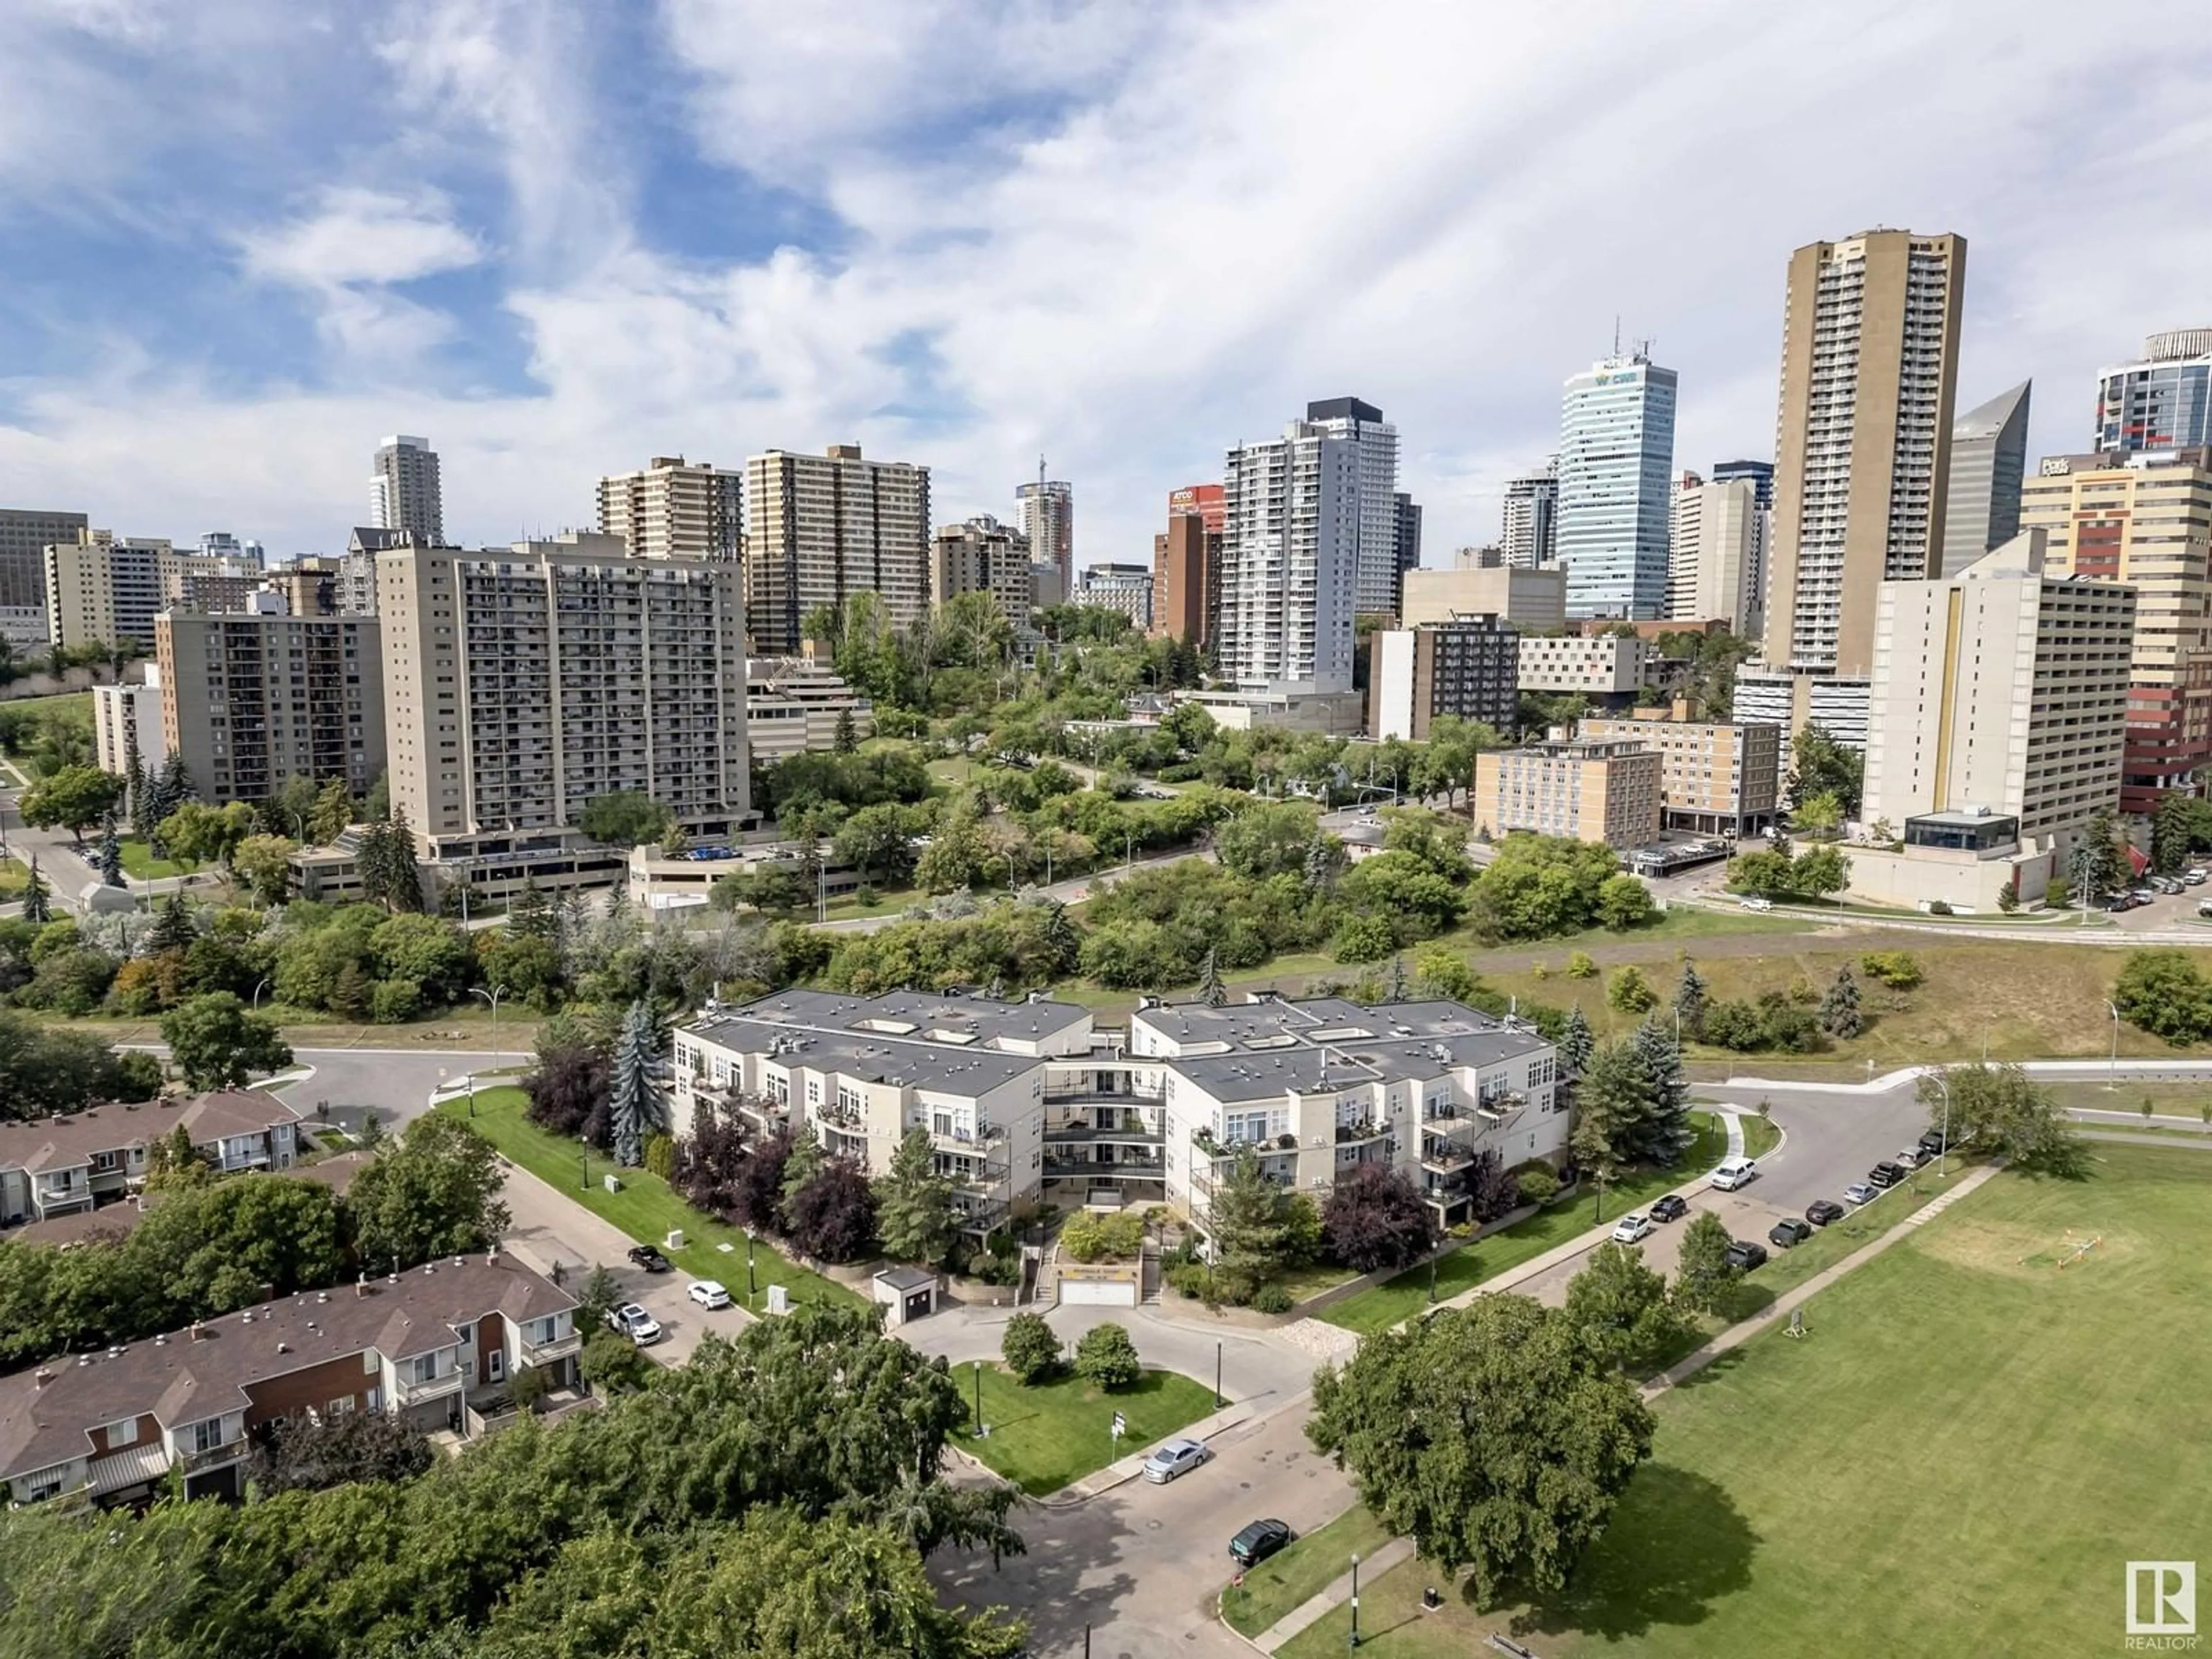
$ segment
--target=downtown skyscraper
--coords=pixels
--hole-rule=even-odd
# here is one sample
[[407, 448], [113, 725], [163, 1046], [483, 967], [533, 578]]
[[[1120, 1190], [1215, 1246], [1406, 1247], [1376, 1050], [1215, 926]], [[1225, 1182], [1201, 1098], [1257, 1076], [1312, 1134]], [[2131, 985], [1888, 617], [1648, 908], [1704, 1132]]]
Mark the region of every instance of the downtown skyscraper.
[[1569, 616], [1657, 619], [1664, 616], [1667, 596], [1677, 378], [1675, 372], [1653, 364], [1645, 352], [1637, 350], [1604, 359], [1565, 382], [1554, 534], [1555, 556], [1567, 566], [1566, 604]]
[[[1224, 477], [1224, 521], [1215, 642], [1221, 674], [1245, 690], [1343, 691], [1352, 689], [1354, 621], [1364, 501], [1362, 441], [1330, 422], [1293, 421], [1281, 438], [1244, 443], [1227, 451]], [[1388, 492], [1382, 500], [1395, 530], [1395, 501]]]
[[1401, 509], [1397, 492], [1398, 433], [1377, 408], [1353, 397], [1310, 402], [1305, 422], [1352, 444], [1358, 459], [1356, 470], [1357, 504], [1353, 511], [1355, 611], [1362, 614], [1395, 614], [1400, 594]]
[[2098, 421], [2093, 447], [2099, 452], [2125, 453], [2199, 447], [2212, 444], [2212, 328], [2170, 331], [2148, 337], [2139, 360], [2104, 369], [2100, 377]]
[[410, 533], [427, 545], [445, 544], [440, 458], [423, 437], [398, 434], [385, 438], [374, 457], [374, 473], [370, 482], [372, 527]]

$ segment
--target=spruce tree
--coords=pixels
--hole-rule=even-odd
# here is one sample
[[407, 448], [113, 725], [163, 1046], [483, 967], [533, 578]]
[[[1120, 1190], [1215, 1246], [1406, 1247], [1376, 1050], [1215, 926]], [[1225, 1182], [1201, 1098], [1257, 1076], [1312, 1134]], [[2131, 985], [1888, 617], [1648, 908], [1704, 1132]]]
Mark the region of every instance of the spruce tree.
[[42, 878], [38, 859], [34, 854], [30, 860], [27, 883], [22, 896], [21, 913], [23, 920], [43, 927], [52, 919], [49, 886]]
[[550, 939], [556, 936], [560, 927], [548, 896], [532, 878], [527, 878], [509, 905], [507, 931], [519, 937]]
[[1857, 1036], [1865, 1029], [1856, 980], [1848, 964], [1841, 967], [1820, 1003], [1818, 1016], [1821, 1029], [1832, 1036], [1846, 1039]]
[[1710, 1000], [1705, 984], [1692, 963], [1686, 960], [1674, 1004], [1674, 1009], [1680, 1018], [1681, 1030], [1694, 1036], [1702, 1036], [1703, 1022]]
[[858, 745], [856, 725], [851, 709], [848, 708], [840, 711], [836, 720], [833, 742], [836, 753], [851, 754], [856, 751]]
[[1402, 952], [1392, 957], [1389, 974], [1387, 1000], [1394, 1003], [1406, 1000], [1407, 987], [1407, 973]]
[[105, 820], [102, 837], [96, 850], [97, 863], [103, 884], [121, 889], [126, 886], [120, 842], [120, 830], [114, 811], [111, 808]]
[[149, 826], [147, 816], [150, 806], [149, 797], [150, 782], [145, 773], [134, 723], [125, 722], [125, 801], [133, 834], [142, 840], [146, 838]]
[[157, 955], [173, 950], [185, 950], [198, 939], [198, 930], [181, 895], [173, 892], [156, 912], [154, 924], [148, 936], [148, 948], [150, 954]]
[[1218, 1007], [1225, 1004], [1228, 999], [1227, 990], [1219, 972], [1217, 950], [1210, 945], [1201, 962], [1199, 989], [1204, 1000], [1210, 1006]]
[[1563, 1073], [1570, 1077], [1579, 1075], [1588, 1067], [1594, 1048], [1594, 1039], [1590, 1026], [1578, 1006], [1570, 1010], [1558, 1045], [1559, 1062]]
[[646, 1137], [665, 1128], [668, 1116], [661, 1082], [662, 1071], [659, 1030], [650, 1003], [642, 997], [630, 1005], [613, 1054], [609, 1099], [609, 1119], [613, 1157], [627, 1168], [641, 1166]]
[[1692, 1138], [1689, 1125], [1690, 1092], [1679, 1048], [1669, 1029], [1655, 1013], [1638, 1028], [1634, 1045], [1650, 1073], [1652, 1091], [1650, 1107], [1638, 1130], [1633, 1149], [1640, 1160], [1664, 1164], [1672, 1163]]

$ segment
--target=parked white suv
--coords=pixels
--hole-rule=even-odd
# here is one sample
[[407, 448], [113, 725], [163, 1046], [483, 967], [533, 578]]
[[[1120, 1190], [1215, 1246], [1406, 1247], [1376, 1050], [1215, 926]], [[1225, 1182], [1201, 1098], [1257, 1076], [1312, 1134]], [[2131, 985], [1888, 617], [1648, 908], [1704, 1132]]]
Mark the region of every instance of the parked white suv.
[[1728, 1191], [1735, 1190], [1755, 1178], [1757, 1168], [1755, 1160], [1742, 1156], [1726, 1158], [1716, 1169], [1710, 1178], [1710, 1183], [1714, 1188]]

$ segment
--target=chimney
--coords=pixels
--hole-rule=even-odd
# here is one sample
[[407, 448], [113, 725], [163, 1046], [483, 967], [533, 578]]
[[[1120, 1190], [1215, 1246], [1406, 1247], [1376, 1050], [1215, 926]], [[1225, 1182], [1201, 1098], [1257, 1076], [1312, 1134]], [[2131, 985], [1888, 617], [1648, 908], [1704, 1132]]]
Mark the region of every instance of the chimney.
[[195, 1343], [203, 1340], [204, 1335], [203, 1327], [199, 1322], [195, 1321], [190, 1328], [190, 1340]]
[[488, 1249], [486, 1256], [486, 1266], [495, 1266], [498, 1263], [500, 1254], [498, 1248], [495, 1244]]

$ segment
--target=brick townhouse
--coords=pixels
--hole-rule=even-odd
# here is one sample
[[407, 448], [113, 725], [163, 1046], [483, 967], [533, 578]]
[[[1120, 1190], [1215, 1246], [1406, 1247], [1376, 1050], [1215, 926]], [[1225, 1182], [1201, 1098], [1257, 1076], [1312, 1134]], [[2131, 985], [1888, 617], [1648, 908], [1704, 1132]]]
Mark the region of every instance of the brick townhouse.
[[556, 1389], [578, 1387], [575, 1298], [511, 1258], [496, 1251], [432, 1263], [395, 1275], [278, 1299], [163, 1335], [0, 1377], [0, 1479], [15, 1504], [70, 1497], [108, 1504], [145, 1499], [171, 1468], [182, 1468], [187, 1497], [240, 1495], [252, 1430], [282, 1416], [323, 1419], [355, 1411], [389, 1410], [425, 1431], [481, 1431], [484, 1413], [523, 1368], [544, 1367]]
[[52, 1220], [120, 1199], [144, 1182], [150, 1147], [183, 1124], [196, 1149], [217, 1172], [292, 1169], [299, 1152], [298, 1113], [264, 1089], [243, 1089], [94, 1107], [70, 1114], [0, 1124], [0, 1226]]

